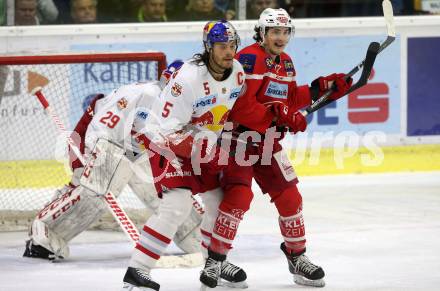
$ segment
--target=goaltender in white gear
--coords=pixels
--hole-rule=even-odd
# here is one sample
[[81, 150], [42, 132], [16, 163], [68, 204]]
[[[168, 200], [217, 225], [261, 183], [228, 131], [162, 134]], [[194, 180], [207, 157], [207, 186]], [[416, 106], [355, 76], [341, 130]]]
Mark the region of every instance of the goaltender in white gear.
[[[133, 191], [149, 210], [151, 214], [157, 210], [159, 203], [159, 198], [152, 182], [151, 170], [147, 154], [139, 154], [142, 150], [142, 145], [131, 135], [134, 118], [144, 118], [141, 112], [148, 112], [153, 102], [161, 92], [160, 82], [154, 81], [147, 83], [139, 83], [122, 86], [103, 98], [98, 97], [85, 114], [89, 114], [92, 118], [86, 129], [84, 153], [90, 153], [98, 139], [102, 142], [106, 139], [114, 143], [122, 145], [132, 156], [128, 159], [122, 159], [115, 172], [109, 190], [117, 196], [121, 193], [124, 187], [128, 184]], [[79, 184], [79, 178], [83, 170], [81, 166], [74, 169], [70, 184], [57, 191], [52, 200], [38, 213], [31, 226], [24, 256], [52, 259], [57, 258], [65, 258], [69, 256], [68, 242], [85, 230], [105, 213], [107, 208], [102, 196], [100, 196]], [[195, 253], [200, 251], [200, 235], [199, 226], [201, 222], [201, 214], [193, 208], [190, 215], [179, 229], [173, 239], [177, 246], [187, 253]]]

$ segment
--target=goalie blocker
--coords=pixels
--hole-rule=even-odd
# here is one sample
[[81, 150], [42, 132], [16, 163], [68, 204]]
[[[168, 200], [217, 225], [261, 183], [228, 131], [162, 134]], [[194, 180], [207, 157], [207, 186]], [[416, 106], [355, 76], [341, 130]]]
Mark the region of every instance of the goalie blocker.
[[[108, 190], [118, 197], [127, 184], [145, 205], [149, 215], [155, 213], [160, 203], [153, 184], [148, 155], [140, 155], [132, 162], [122, 154], [123, 150], [116, 144], [103, 139], [98, 139], [88, 164], [85, 168], [78, 168], [74, 170], [71, 183], [63, 188], [57, 191], [52, 199], [37, 215], [30, 228], [30, 239], [27, 243], [24, 256], [31, 257], [41, 257], [49, 259], [57, 258], [65, 258], [69, 256], [68, 242], [85, 230], [96, 221], [107, 211], [104, 195]], [[201, 222], [201, 215], [193, 208], [189, 217], [179, 228], [173, 240], [177, 246], [187, 253], [196, 253], [200, 251], [200, 235], [199, 226]], [[42, 246], [47, 251], [41, 250]]]

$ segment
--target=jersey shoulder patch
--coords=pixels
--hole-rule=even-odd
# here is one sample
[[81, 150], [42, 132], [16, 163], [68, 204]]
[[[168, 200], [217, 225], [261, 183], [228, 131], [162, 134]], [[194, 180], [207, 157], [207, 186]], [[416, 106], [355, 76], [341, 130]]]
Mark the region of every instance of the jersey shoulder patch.
[[247, 74], [253, 73], [257, 57], [255, 54], [240, 54], [238, 60], [241, 64], [245, 73], [249, 73]]
[[292, 60], [289, 55], [285, 54], [287, 53], [282, 53], [281, 56], [281, 64], [284, 68], [285, 72], [286, 72], [287, 76], [295, 76], [296, 74], [295, 68]]

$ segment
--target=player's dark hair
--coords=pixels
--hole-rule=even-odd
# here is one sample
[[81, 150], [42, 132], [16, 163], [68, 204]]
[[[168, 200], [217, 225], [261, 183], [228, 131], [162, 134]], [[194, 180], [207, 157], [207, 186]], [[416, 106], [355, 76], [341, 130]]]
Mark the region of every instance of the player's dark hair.
[[198, 53], [193, 55], [193, 60], [192, 62], [197, 65], [200, 66], [206, 65], [208, 68], [209, 64], [209, 53], [206, 49], [203, 53]]
[[[255, 26], [254, 29], [255, 35], [254, 33], [253, 39], [257, 42], [262, 42], [263, 40], [260, 34], [260, 28], [257, 26]], [[264, 33], [264, 34], [268, 34], [267, 33], [270, 27], [266, 27]], [[289, 28], [290, 33], [293, 31], [291, 30], [293, 29]]]
[[262, 42], [263, 40], [260, 34], [260, 28], [257, 26], [255, 26], [254, 29], [255, 35], [254, 33], [253, 39], [257, 42]]

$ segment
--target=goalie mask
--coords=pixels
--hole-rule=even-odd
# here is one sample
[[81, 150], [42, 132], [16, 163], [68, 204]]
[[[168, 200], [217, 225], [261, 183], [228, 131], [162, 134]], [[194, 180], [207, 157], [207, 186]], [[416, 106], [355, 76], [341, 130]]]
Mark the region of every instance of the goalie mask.
[[206, 50], [208, 51], [213, 48], [214, 43], [219, 42], [224, 42], [235, 41], [237, 48], [240, 44], [240, 39], [234, 26], [229, 22], [225, 20], [220, 21], [211, 21], [206, 24], [203, 31], [203, 42]]
[[264, 36], [266, 32], [266, 28], [275, 27], [283, 27], [290, 28], [291, 36], [293, 36], [295, 29], [289, 14], [288, 15], [287, 11], [281, 8], [277, 9], [270, 8], [266, 8], [260, 15], [257, 26], [262, 40], [264, 41]]

